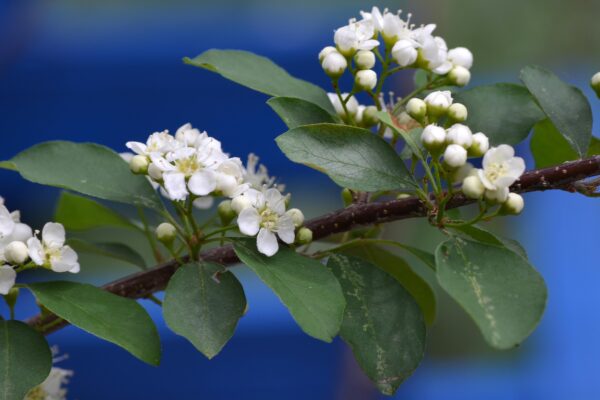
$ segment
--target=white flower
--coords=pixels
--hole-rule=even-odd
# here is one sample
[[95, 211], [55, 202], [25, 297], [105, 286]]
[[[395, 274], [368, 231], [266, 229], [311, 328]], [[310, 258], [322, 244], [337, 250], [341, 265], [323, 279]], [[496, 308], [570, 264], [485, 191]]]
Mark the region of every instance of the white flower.
[[419, 45], [423, 57], [427, 63], [427, 68], [438, 74], [443, 75], [449, 72], [453, 65], [448, 59], [448, 49], [446, 43], [442, 37], [433, 37], [432, 32], [436, 29], [436, 24], [429, 24], [413, 30], [413, 38]]
[[446, 139], [448, 144], [456, 144], [461, 146], [467, 149], [472, 145], [473, 139], [473, 135], [469, 127], [465, 125], [457, 123], [451, 126], [447, 131], [447, 135]]
[[328, 54], [323, 60], [321, 65], [326, 74], [332, 78], [338, 78], [343, 74], [347, 67], [347, 61], [345, 57], [339, 52], [335, 51]]
[[17, 275], [15, 271], [11, 266], [7, 265], [2, 265], [4, 266], [0, 266], [0, 294], [7, 295], [14, 285], [16, 280]]
[[263, 194], [258, 195], [253, 206], [242, 209], [238, 217], [237, 222], [241, 233], [249, 236], [253, 236], [257, 235], [257, 247], [260, 253], [271, 256], [277, 252], [279, 247], [277, 237], [286, 243], [290, 244], [294, 242], [295, 236], [295, 229], [293, 216], [291, 210], [286, 212], [286, 199], [277, 189], [269, 189]]
[[471, 77], [469, 70], [461, 66], [455, 66], [448, 72], [448, 78], [450, 82], [454, 85], [462, 87], [467, 85], [470, 81]]
[[[207, 136], [206, 132], [201, 134], [199, 130], [192, 127], [191, 123], [187, 123], [183, 125], [176, 131], [175, 138], [181, 145], [189, 147], [196, 147], [196, 146], [202, 135], [206, 136]], [[220, 152], [220, 143], [215, 140], [216, 143], [218, 143], [218, 149]]]
[[470, 50], [464, 47], [457, 47], [448, 51], [448, 60], [456, 66], [460, 66], [469, 69], [473, 66], [473, 55]]
[[486, 189], [484, 194], [484, 198], [490, 203], [495, 204], [499, 203], [503, 203], [508, 199], [509, 191], [508, 187], [502, 187], [495, 190], [490, 190]]
[[137, 154], [147, 156], [149, 157], [154, 154], [159, 154], [161, 155], [174, 150], [180, 145], [166, 130], [161, 132], [155, 132], [149, 136], [146, 143], [131, 141], [126, 143], [127, 147]]
[[450, 91], [436, 91], [427, 95], [424, 100], [428, 107], [428, 108], [432, 108], [441, 112], [446, 112], [452, 104], [453, 100], [452, 95]]
[[374, 89], [377, 84], [377, 74], [372, 70], [359, 70], [355, 76], [355, 83], [358, 88], [364, 90], [370, 90]]
[[67, 272], [77, 273], [80, 269], [77, 253], [69, 246], [65, 244], [65, 232], [64, 228], [60, 223], [46, 223], [42, 231], [42, 239], [41, 241], [35, 236], [27, 240], [27, 244], [31, 260], [37, 265], [50, 268], [56, 272]]
[[[342, 117], [346, 117], [346, 114], [338, 95], [335, 93], [328, 93], [328, 96], [337, 114]], [[355, 115], [358, 109], [359, 103], [353, 95], [346, 103], [346, 108], [351, 115]], [[349, 94], [347, 93], [342, 93], [341, 96], [345, 100]]]
[[13, 222], [14, 223], [12, 231], [10, 234], [0, 238], [0, 262], [4, 262], [8, 261], [5, 256], [5, 252], [8, 245], [14, 242], [21, 242], [25, 243], [28, 239], [32, 237], [33, 235], [32, 229], [27, 225], [21, 222], [20, 221], [20, 211], [13, 211], [10, 215]]
[[4, 250], [4, 257], [6, 261], [13, 265], [20, 265], [25, 263], [29, 257], [28, 250], [26, 244], [20, 241], [14, 241], [9, 243]]
[[51, 370], [49, 375], [44, 382], [30, 391], [27, 395], [24, 400], [66, 400], [67, 390], [62, 386], [68, 384], [70, 378], [73, 374], [73, 371], [55, 367], [54, 366]]
[[523, 159], [519, 157], [514, 157], [514, 150], [511, 146], [503, 144], [497, 147], [493, 147], [486, 152], [483, 158], [482, 164], [483, 168], [478, 171], [479, 176], [486, 189], [494, 191], [495, 190], [508, 188], [511, 185], [522, 175], [525, 170], [525, 163]]
[[438, 150], [445, 144], [446, 138], [446, 132], [443, 128], [433, 124], [425, 126], [421, 135], [421, 141], [424, 146], [427, 150], [432, 151]]
[[401, 67], [405, 67], [413, 64], [417, 59], [418, 55], [417, 46], [416, 42], [409, 39], [402, 39], [395, 43], [392, 49], [391, 54], [394, 59]]
[[458, 168], [462, 166], [466, 163], [467, 157], [467, 152], [465, 148], [459, 145], [455, 144], [450, 144], [446, 149], [444, 153], [444, 162], [448, 167], [453, 168]]
[[473, 134], [472, 140], [472, 145], [469, 147], [468, 152], [470, 156], [479, 157], [484, 155], [489, 149], [489, 139], [486, 135], [481, 132]]
[[485, 188], [481, 182], [478, 176], [471, 175], [466, 177], [463, 181], [462, 186], [462, 190], [464, 194], [467, 198], [474, 199], [480, 199], [483, 195], [485, 191]]
[[4, 205], [0, 205], [0, 238], [6, 237], [12, 233], [15, 227], [15, 222], [12, 215], [9, 211]]
[[269, 188], [274, 187], [280, 191], [284, 191], [285, 185], [280, 184], [275, 186], [276, 177], [270, 177], [266, 166], [262, 164], [258, 164], [259, 157], [252, 153], [250, 153], [247, 159], [244, 179], [244, 183], [248, 183], [250, 187], [261, 191], [264, 188]]
[[379, 45], [378, 41], [373, 39], [375, 32], [373, 22], [369, 20], [355, 21], [351, 20], [349, 24], [336, 30], [334, 36], [334, 41], [339, 51], [346, 56], [350, 56], [359, 50], [371, 50]]
[[210, 196], [204, 196], [194, 199], [193, 204], [194, 207], [202, 210], [206, 210], [211, 208], [214, 203], [214, 198]]

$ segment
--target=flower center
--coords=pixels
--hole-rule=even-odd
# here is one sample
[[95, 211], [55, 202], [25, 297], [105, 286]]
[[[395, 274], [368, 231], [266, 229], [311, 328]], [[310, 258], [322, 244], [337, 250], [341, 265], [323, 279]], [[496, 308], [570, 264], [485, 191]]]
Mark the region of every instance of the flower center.
[[268, 208], [266, 208], [261, 214], [261, 227], [262, 227], [270, 231], [272, 231], [276, 229], [277, 223], [279, 219], [279, 215], [275, 212]]
[[486, 178], [491, 182], [494, 182], [499, 178], [507, 174], [507, 168], [505, 164], [503, 163], [493, 163], [486, 168], [485, 171]]
[[183, 173], [187, 177], [189, 177], [203, 168], [203, 164], [198, 161], [198, 160], [195, 154], [190, 157], [186, 158], [175, 161], [176, 167], [178, 171]]

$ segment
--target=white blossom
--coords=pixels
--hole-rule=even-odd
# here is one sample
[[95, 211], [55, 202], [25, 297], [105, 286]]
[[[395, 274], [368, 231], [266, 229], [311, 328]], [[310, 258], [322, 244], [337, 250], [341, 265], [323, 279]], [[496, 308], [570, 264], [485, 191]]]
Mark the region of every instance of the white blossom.
[[4, 205], [0, 205], [0, 238], [6, 237], [12, 233], [15, 227], [15, 223], [13, 217], [9, 211]]
[[473, 64], [473, 55], [470, 50], [464, 47], [457, 47], [448, 51], [448, 60], [454, 65], [463, 67], [467, 69], [471, 68]]
[[56, 272], [66, 272], [77, 273], [80, 269], [77, 253], [69, 246], [65, 244], [65, 231], [63, 225], [51, 222], [44, 225], [42, 232], [42, 239], [41, 241], [35, 236], [27, 240], [27, 244], [31, 260], [37, 265], [49, 268]]
[[173, 136], [170, 135], [167, 130], [160, 132], [156, 132], [150, 135], [145, 143], [131, 141], [126, 143], [126, 146], [138, 155], [151, 156], [156, 154], [161, 155], [174, 150], [180, 145]]
[[378, 41], [373, 39], [375, 32], [374, 25], [371, 20], [363, 20], [359, 21], [351, 20], [348, 25], [342, 27], [336, 30], [334, 36], [334, 41], [340, 53], [347, 56], [352, 56], [357, 50], [371, 50], [379, 45]]
[[44, 382], [30, 391], [27, 395], [24, 400], [66, 400], [67, 391], [64, 387], [69, 381], [73, 374], [73, 371], [55, 367], [54, 366], [51, 370], [49, 375]]
[[434, 36], [432, 34], [436, 27], [436, 24], [429, 24], [413, 30], [413, 39], [418, 43], [422, 55], [427, 64], [427, 68], [431, 70], [437, 74], [444, 75], [450, 71], [453, 65], [448, 59], [448, 48], [444, 39], [440, 37]]
[[321, 65], [326, 74], [332, 78], [338, 78], [343, 74], [347, 67], [347, 61], [345, 57], [339, 52], [335, 51], [336, 52], [330, 52], [323, 60]]
[[393, 43], [404, 38], [408, 38], [411, 34], [410, 25], [410, 14], [409, 14], [406, 22], [400, 16], [400, 12], [394, 14], [385, 9], [382, 15], [378, 7], [373, 7], [371, 13], [367, 12], [361, 11], [361, 15], [364, 20], [371, 21], [374, 27], [375, 31], [381, 33], [384, 39], [388, 43]]
[[456, 144], [461, 146], [467, 149], [472, 145], [473, 139], [473, 135], [469, 127], [463, 124], [457, 123], [448, 128], [447, 133], [446, 139], [448, 144]]
[[9, 264], [16, 265], [20, 265], [24, 263], [29, 258], [28, 249], [25, 243], [18, 241], [13, 241], [8, 244], [4, 250], [4, 257]]
[[522, 175], [525, 170], [525, 163], [523, 159], [519, 157], [514, 157], [514, 148], [508, 145], [504, 144], [497, 147], [493, 147], [486, 152], [483, 158], [482, 165], [483, 168], [478, 171], [479, 176], [486, 189], [493, 191], [507, 188], [511, 185]]
[[277, 252], [279, 247], [277, 237], [284, 242], [290, 244], [294, 242], [295, 236], [294, 213], [286, 210], [286, 199], [277, 189], [269, 189], [262, 193], [258, 192], [253, 205], [242, 209], [238, 216], [237, 223], [241, 233], [250, 236], [257, 236], [257, 247], [260, 253], [271, 256]]
[[2, 265], [0, 268], [0, 294], [7, 295], [14, 285], [15, 283], [17, 274], [13, 267], [9, 265]]
[[417, 47], [417, 43], [412, 40], [408, 39], [402, 39], [395, 43], [392, 49], [391, 54], [394, 59], [401, 67], [405, 67], [413, 64], [417, 60], [418, 54]]
[[250, 153], [247, 159], [244, 177], [244, 183], [249, 184], [252, 189], [261, 190], [264, 188], [269, 188], [273, 187], [281, 191], [285, 190], [285, 185], [279, 184], [275, 185], [276, 178], [269, 175], [267, 167], [263, 164], [259, 164], [259, 157], [252, 153]]
[[467, 152], [465, 148], [459, 145], [455, 144], [451, 144], [447, 146], [447, 147], [444, 153], [444, 162], [448, 167], [453, 168], [458, 168], [465, 164], [467, 159]]

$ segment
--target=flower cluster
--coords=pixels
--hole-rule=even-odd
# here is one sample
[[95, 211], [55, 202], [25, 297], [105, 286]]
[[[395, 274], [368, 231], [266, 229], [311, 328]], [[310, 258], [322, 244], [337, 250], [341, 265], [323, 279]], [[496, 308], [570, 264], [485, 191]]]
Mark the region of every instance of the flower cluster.
[[[190, 201], [198, 208], [208, 208], [212, 205], [214, 196], [230, 198], [220, 203], [219, 210], [237, 216], [237, 222], [241, 233], [250, 236], [257, 236], [257, 247], [260, 252], [271, 257], [278, 251], [278, 239], [289, 244], [296, 240], [296, 228], [301, 227], [304, 218], [301, 211], [297, 209], [286, 210], [289, 196], [282, 196], [284, 186], [275, 184], [275, 179], [269, 175], [265, 166], [258, 163], [258, 157], [251, 153], [245, 167], [239, 158], [230, 156], [224, 152], [219, 141], [194, 128], [188, 123], [179, 128], [174, 136], [167, 131], [152, 133], [145, 143], [137, 142], [128, 142], [126, 146], [137, 154], [124, 156], [134, 173], [146, 175], [156, 188], [160, 188], [162, 195], [175, 202]], [[165, 223], [157, 234], [164, 243], [173, 240], [176, 234], [175, 227]]]
[[369, 12], [361, 12], [362, 20], [351, 19], [348, 24], [336, 30], [334, 36], [335, 47], [331, 46], [326, 47], [318, 54], [323, 70], [334, 80], [338, 80], [349, 67], [354, 76], [355, 90], [371, 91], [377, 86], [378, 78], [377, 74], [373, 69], [378, 58], [383, 64], [388, 61], [379, 54], [380, 39], [383, 42], [386, 56], [390, 55], [397, 68], [421, 68], [447, 78], [449, 83], [459, 86], [468, 84], [470, 77], [470, 69], [473, 63], [472, 53], [464, 47], [457, 47], [449, 50], [445, 41], [442, 37], [434, 35], [435, 23], [417, 27], [410, 23], [411, 13], [404, 20], [401, 16], [401, 11], [393, 13], [385, 9], [382, 13], [376, 6]]
[[56, 272], [66, 272], [77, 273], [80, 269], [76, 252], [69, 246], [65, 244], [65, 230], [61, 224], [50, 222], [45, 225], [42, 231], [41, 240], [37, 237], [38, 231], [34, 232], [30, 226], [20, 221], [20, 211], [9, 212], [4, 204], [4, 200], [0, 197], [0, 294], [7, 295], [15, 284], [17, 272], [24, 269], [42, 267], [50, 269]]
[[[67, 397], [67, 390], [65, 387], [69, 382], [74, 373], [73, 371], [53, 366], [48, 377], [39, 385], [29, 391], [24, 400], [65, 400]], [[54, 365], [67, 357], [66, 356], [54, 357], [53, 360]], [[52, 347], [52, 352], [53, 356], [56, 356], [58, 351], [56, 347]]]
[[[514, 150], [511, 146], [504, 144], [490, 148], [489, 139], [483, 132], [473, 133], [467, 125], [460, 123], [467, 119], [467, 110], [465, 106], [454, 102], [450, 92], [446, 91], [431, 92], [424, 100], [413, 98], [407, 103], [407, 112], [414, 118], [424, 123], [421, 139], [423, 146], [434, 157], [442, 156], [442, 162], [452, 182], [462, 182], [462, 189], [465, 196], [474, 199], [483, 199], [492, 204], [502, 204], [506, 213], [516, 214], [520, 213], [524, 205], [522, 197], [515, 193], [509, 193], [509, 187], [525, 172], [525, 163], [522, 158], [514, 156]], [[475, 169], [472, 164], [467, 162], [468, 157], [483, 157], [482, 169]], [[434, 121], [438, 122], [443, 117], [446, 122], [446, 128], [430, 122]]]

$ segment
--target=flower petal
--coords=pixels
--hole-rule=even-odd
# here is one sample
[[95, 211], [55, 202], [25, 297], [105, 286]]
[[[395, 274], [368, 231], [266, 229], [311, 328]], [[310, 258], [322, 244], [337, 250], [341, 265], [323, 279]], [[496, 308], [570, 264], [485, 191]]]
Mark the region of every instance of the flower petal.
[[199, 209], [205, 210], [211, 208], [214, 202], [214, 198], [209, 196], [205, 196], [207, 197], [200, 197], [194, 200], [193, 202], [193, 206]]
[[185, 180], [185, 174], [178, 172], [165, 172], [163, 175], [163, 179], [165, 188], [170, 199], [175, 201], [180, 200], [184, 200], [187, 198], [188, 194], [187, 188]]
[[210, 170], [204, 169], [193, 174], [190, 178], [188, 182], [188, 187], [191, 193], [200, 196], [205, 196], [209, 194], [215, 190], [217, 182], [216, 176], [215, 172]]
[[295, 237], [295, 226], [292, 218], [289, 214], [285, 214], [279, 218], [277, 225], [277, 234], [282, 241], [288, 244], [294, 243]]
[[285, 203], [285, 198], [277, 189], [271, 188], [273, 189], [268, 189], [265, 193], [265, 197], [268, 207], [280, 215], [284, 214], [286, 206]]
[[258, 233], [260, 226], [260, 217], [257, 210], [252, 207], [249, 207], [242, 210], [239, 215], [237, 219], [237, 223], [241, 233], [250, 236], [254, 236]]
[[27, 243], [29, 255], [31, 259], [36, 265], [41, 266], [44, 264], [45, 258], [45, 253], [41, 241], [37, 237], [33, 237], [26, 241]]
[[15, 226], [15, 222], [12, 217], [11, 214], [5, 206], [1, 205], [0, 208], [0, 237], [2, 237], [10, 235], [14, 229]]
[[52, 248], [57, 248], [63, 246], [65, 242], [65, 230], [63, 225], [59, 223], [50, 222], [45, 224], [42, 231], [42, 240], [45, 246]]
[[7, 265], [0, 266], [0, 294], [7, 295], [14, 285], [16, 280], [16, 274], [15, 270], [11, 266]]
[[131, 141], [126, 143], [126, 147], [133, 151], [135, 153], [141, 155], [146, 155], [147, 148], [146, 144], [139, 142]]
[[73, 270], [79, 271], [78, 257], [76, 252], [69, 246], [65, 246], [60, 249], [60, 255], [57, 259], [51, 260], [51, 269], [56, 272], [67, 272]]
[[264, 228], [262, 228], [258, 234], [257, 239], [257, 248], [259, 252], [269, 257], [277, 253], [278, 249], [278, 243], [277, 238], [274, 233]]

